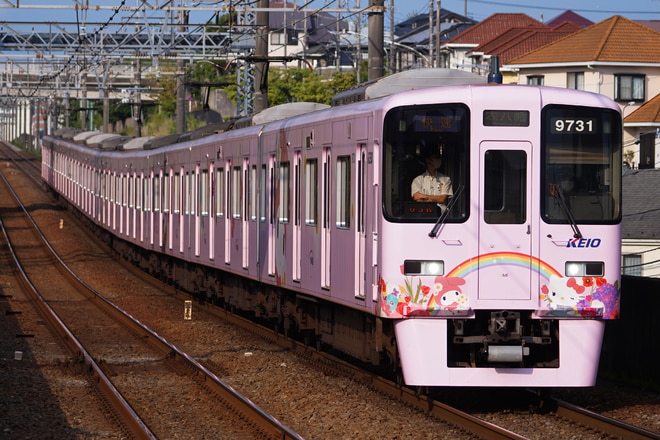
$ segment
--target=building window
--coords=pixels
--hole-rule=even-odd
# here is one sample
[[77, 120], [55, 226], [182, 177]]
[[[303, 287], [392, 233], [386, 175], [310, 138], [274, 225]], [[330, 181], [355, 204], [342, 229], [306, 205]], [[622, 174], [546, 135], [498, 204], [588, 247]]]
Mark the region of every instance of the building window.
[[642, 276], [642, 258], [640, 254], [629, 254], [627, 255], [623, 255], [623, 267], [622, 267], [624, 275], [638, 276]]
[[530, 75], [532, 76], [527, 76], [527, 85], [541, 86], [544, 85], [544, 76], [542, 75]]
[[615, 100], [622, 101], [643, 101], [645, 96], [645, 75], [629, 75], [623, 74], [621, 75], [615, 75], [615, 92], [614, 94]]
[[271, 33], [271, 44], [279, 46], [285, 45], [294, 46], [298, 45], [298, 31], [291, 29], [287, 29], [286, 31], [274, 32]]
[[567, 72], [567, 88], [571, 89], [580, 90], [584, 90], [584, 72]]

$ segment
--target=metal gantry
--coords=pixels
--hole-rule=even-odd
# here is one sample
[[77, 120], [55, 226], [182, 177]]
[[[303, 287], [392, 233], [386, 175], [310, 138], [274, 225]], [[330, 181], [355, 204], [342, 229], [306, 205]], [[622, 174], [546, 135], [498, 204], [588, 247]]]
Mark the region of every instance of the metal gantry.
[[[258, 33], [256, 14], [272, 10], [264, 7], [268, 2], [255, 3], [238, 0], [205, 1], [161, 0], [55, 0], [56, 4], [43, 4], [43, 0], [0, 0], [0, 17], [11, 17], [13, 12], [28, 12], [33, 19], [13, 20], [0, 20], [0, 123], [4, 140], [33, 121], [34, 116], [20, 116], [8, 107], [27, 108], [54, 108], [69, 104], [69, 99], [79, 99], [84, 110], [87, 100], [129, 100], [133, 103], [149, 98], [147, 94], [136, 97], [135, 90], [145, 90], [135, 79], [142, 76], [183, 75], [182, 64], [205, 60], [224, 61], [236, 65], [239, 114], [245, 115], [255, 110], [255, 62], [249, 59], [255, 55], [255, 40]], [[317, 13], [319, 9], [307, 7], [309, 3], [299, 6], [294, 2], [291, 7], [271, 9], [280, 12], [295, 12]], [[325, 12], [349, 15], [359, 13], [365, 9], [331, 8], [324, 4], [321, 9]], [[161, 71], [160, 64], [165, 60], [177, 60], [177, 68], [172, 71]], [[219, 24], [217, 18], [230, 13], [236, 17], [228, 24]], [[151, 60], [144, 63], [136, 70], [139, 60]], [[68, 20], [59, 20], [57, 16], [67, 16]], [[20, 129], [9, 128], [12, 122]], [[55, 120], [51, 113], [47, 120]]]

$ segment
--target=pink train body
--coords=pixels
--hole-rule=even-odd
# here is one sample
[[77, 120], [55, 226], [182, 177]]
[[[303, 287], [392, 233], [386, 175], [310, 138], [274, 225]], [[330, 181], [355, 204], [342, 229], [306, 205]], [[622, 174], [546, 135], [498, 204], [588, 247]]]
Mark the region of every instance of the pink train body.
[[[461, 85], [407, 91], [380, 98], [260, 123], [256, 117], [246, 127], [153, 149], [107, 151], [51, 136], [44, 139], [43, 176], [48, 184], [101, 228], [149, 252], [210, 268], [262, 293], [262, 310], [274, 291], [293, 297], [298, 313], [278, 305], [276, 314], [290, 313], [300, 329], [308, 329], [318, 341], [375, 364], [387, 358], [402, 370], [405, 382], [414, 386], [589, 386], [595, 383], [605, 322], [618, 316], [620, 265], [621, 123], [618, 105], [603, 96], [565, 89], [498, 85]], [[443, 156], [443, 173], [451, 177], [454, 196], [447, 206], [417, 204], [411, 200], [410, 183], [424, 169], [422, 157], [429, 149]]]

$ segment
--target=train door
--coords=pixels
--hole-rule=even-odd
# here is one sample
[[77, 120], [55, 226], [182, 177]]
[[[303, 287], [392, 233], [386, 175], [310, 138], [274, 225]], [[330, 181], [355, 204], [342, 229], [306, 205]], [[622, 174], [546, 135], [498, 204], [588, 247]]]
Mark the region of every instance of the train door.
[[269, 201], [268, 216], [267, 220], [268, 224], [268, 257], [267, 259], [268, 275], [274, 276], [276, 271], [276, 224], [275, 219], [277, 212], [276, 207], [278, 202], [276, 196], [276, 183], [275, 179], [276, 171], [276, 158], [273, 154], [269, 156], [268, 171], [268, 185]]
[[331, 149], [326, 146], [323, 150], [322, 176], [321, 225], [321, 287], [326, 289], [330, 288], [330, 251], [331, 215], [330, 211], [331, 195]]
[[366, 171], [367, 167], [366, 158], [366, 144], [359, 144], [356, 153], [356, 198], [355, 202], [356, 220], [355, 264], [356, 262], [355, 279], [355, 296], [358, 298], [364, 298], [366, 293], [366, 262], [367, 258], [366, 251], [366, 205], [365, 201], [366, 191]]
[[251, 203], [250, 198], [251, 194], [251, 185], [249, 167], [249, 157], [244, 157], [242, 165], [243, 199], [241, 223], [242, 229], [242, 266], [245, 270], [249, 268], [249, 220], [250, 222], [249, 213]]
[[482, 142], [480, 149], [480, 201], [482, 208], [479, 217], [479, 301], [505, 300], [502, 304], [493, 304], [493, 307], [512, 307], [511, 301], [528, 301], [532, 299], [531, 248], [532, 244], [531, 225], [531, 175], [532, 147], [528, 142]]
[[225, 168], [226, 172], [224, 173], [225, 185], [224, 184], [226, 197], [225, 201], [224, 234], [224, 258], [225, 264], [231, 264], [231, 221], [230, 202], [232, 189], [231, 184], [231, 166], [232, 164], [230, 159], [228, 159], [225, 164]]
[[294, 281], [300, 281], [301, 277], [301, 180], [302, 156], [301, 151], [295, 151], [294, 155], [293, 172], [293, 185], [294, 189], [293, 198], [293, 232], [292, 263], [293, 267], [292, 272], [292, 277]]
[[197, 163], [192, 179], [189, 195], [191, 199], [191, 207], [194, 224], [194, 256], [199, 258], [201, 250], [201, 205], [200, 200], [201, 196], [200, 191], [200, 182], [204, 179], [201, 179], [201, 165]]

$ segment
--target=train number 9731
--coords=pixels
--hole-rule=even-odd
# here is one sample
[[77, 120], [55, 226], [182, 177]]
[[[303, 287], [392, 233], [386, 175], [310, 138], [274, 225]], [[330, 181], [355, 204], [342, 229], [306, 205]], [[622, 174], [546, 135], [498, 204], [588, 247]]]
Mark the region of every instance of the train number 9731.
[[552, 118], [552, 129], [554, 133], [593, 133], [596, 129], [596, 122], [594, 118]]

